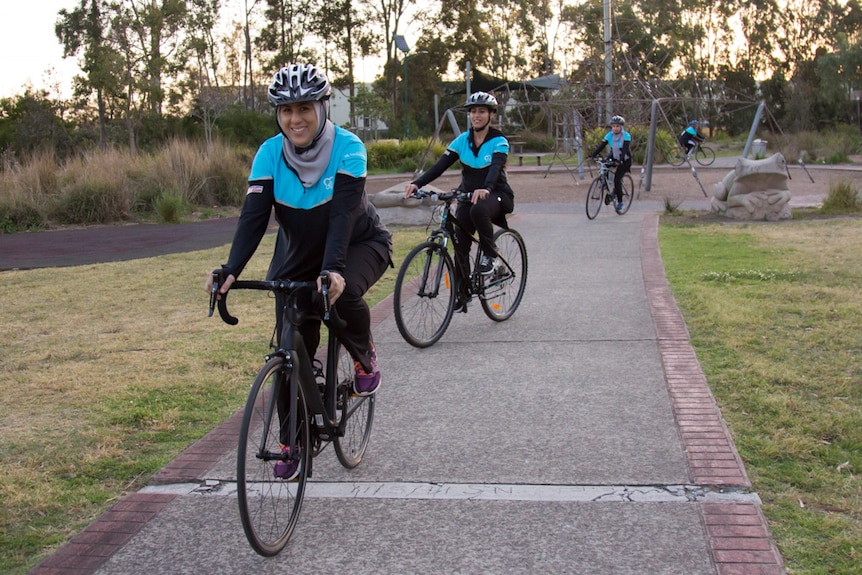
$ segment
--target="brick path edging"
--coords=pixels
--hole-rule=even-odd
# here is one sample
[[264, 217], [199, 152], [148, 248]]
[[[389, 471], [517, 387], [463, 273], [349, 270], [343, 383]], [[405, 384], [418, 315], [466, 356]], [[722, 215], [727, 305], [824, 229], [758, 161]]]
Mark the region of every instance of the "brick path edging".
[[[658, 245], [658, 213], [644, 216], [641, 235], [641, 257], [644, 281], [656, 331], [658, 344], [674, 412], [693, 483], [710, 487], [750, 488], [751, 484], [730, 433], [726, 426], [691, 345], [689, 332], [673, 297], [665, 273]], [[785, 575], [783, 560], [769, 532], [766, 520], [759, 506], [751, 503], [703, 503], [701, 513], [708, 537], [712, 558], [720, 575]]]

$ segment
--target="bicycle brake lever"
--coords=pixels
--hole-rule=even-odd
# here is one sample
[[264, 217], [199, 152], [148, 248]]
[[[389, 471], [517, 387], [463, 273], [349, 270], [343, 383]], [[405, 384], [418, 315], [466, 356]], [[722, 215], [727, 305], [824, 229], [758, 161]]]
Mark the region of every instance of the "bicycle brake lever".
[[219, 274], [213, 271], [212, 276], [212, 286], [210, 294], [209, 303], [208, 318], [213, 316], [217, 301], [217, 295], [219, 287]]
[[330, 317], [330, 310], [331, 306], [329, 297], [328, 293], [329, 281], [329, 277], [328, 273], [323, 273], [320, 275], [321, 283], [321, 293], [323, 297], [323, 304], [324, 308], [323, 321], [329, 321]]

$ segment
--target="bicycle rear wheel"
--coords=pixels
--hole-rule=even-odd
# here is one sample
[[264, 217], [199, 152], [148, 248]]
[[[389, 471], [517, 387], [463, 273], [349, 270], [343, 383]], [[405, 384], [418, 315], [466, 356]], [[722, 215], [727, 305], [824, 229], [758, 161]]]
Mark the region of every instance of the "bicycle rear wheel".
[[486, 315], [494, 321], [503, 321], [512, 316], [518, 307], [522, 299], [527, 278], [527, 254], [523, 238], [516, 230], [497, 230], [494, 239], [501, 261], [497, 263], [497, 267], [489, 276], [481, 276], [482, 291], [480, 298], [481, 305]]
[[604, 200], [605, 189], [606, 185], [603, 185], [601, 176], [597, 176], [591, 183], [587, 193], [586, 202], [586, 214], [589, 219], [594, 219], [598, 214]]
[[677, 148], [671, 153], [667, 159], [669, 164], [673, 166], [680, 166], [684, 163], [686, 159], [686, 155], [685, 151], [680, 148]]
[[634, 196], [634, 185], [633, 180], [630, 174], [625, 174], [622, 181], [622, 185], [623, 201], [622, 199], [623, 206], [621, 210], [614, 210], [620, 215], [625, 214], [631, 206]]
[[695, 152], [695, 159], [700, 165], [705, 166], [709, 166], [714, 162], [716, 157], [714, 152], [711, 148], [703, 146], [699, 146]]
[[354, 468], [361, 462], [369, 443], [375, 409], [376, 395], [363, 397], [352, 394], [355, 373], [352, 358], [339, 341], [336, 345], [336, 362], [334, 366], [338, 387], [338, 399], [341, 416], [344, 421], [344, 436], [335, 436], [334, 445], [337, 458], [344, 467], [350, 469]]
[[[284, 358], [277, 356], [270, 359], [259, 372], [250, 390], [240, 430], [237, 457], [237, 491], [240, 517], [245, 534], [254, 551], [264, 556], [274, 556], [284, 548], [292, 534], [300, 515], [310, 463], [310, 438], [305, 399], [300, 387], [290, 385], [290, 371]], [[298, 470], [295, 478], [285, 480], [275, 476], [275, 464], [285, 458], [281, 451], [282, 440], [287, 441], [287, 429], [291, 420], [295, 424], [295, 447], [298, 451]], [[292, 402], [296, 417], [285, 416]], [[290, 397], [291, 387], [295, 387], [294, 398]]]
[[393, 296], [394, 312], [397, 327], [403, 338], [413, 346], [421, 348], [428, 347], [438, 341], [448, 327], [453, 314], [456, 289], [453, 261], [445, 249], [433, 241], [426, 241], [412, 249], [405, 258], [400, 268], [396, 279]]

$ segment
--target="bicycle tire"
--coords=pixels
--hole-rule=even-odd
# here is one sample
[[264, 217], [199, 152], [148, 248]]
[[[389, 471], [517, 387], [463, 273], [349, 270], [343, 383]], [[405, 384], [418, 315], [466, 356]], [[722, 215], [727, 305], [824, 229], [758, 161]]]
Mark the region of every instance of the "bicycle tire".
[[676, 167], [681, 166], [686, 160], [686, 155], [683, 149], [675, 149], [670, 155], [667, 159], [669, 164]]
[[714, 162], [716, 158], [714, 150], [708, 147], [704, 146], [699, 146], [695, 152], [695, 160], [702, 166], [709, 166]]
[[344, 435], [335, 437], [333, 442], [337, 458], [344, 468], [352, 469], [359, 465], [366, 451], [369, 444], [376, 403], [376, 395], [364, 396], [358, 396], [352, 393], [355, 374], [352, 358], [343, 346], [337, 341], [336, 356], [336, 365], [332, 366], [337, 377], [339, 407], [344, 424]]
[[290, 394], [290, 370], [284, 357], [274, 356], [261, 368], [250, 390], [240, 430], [237, 457], [237, 492], [240, 516], [244, 532], [252, 548], [262, 556], [274, 556], [284, 548], [294, 531], [301, 511], [310, 464], [310, 434], [305, 399], [300, 387], [296, 385], [296, 428], [296, 442], [300, 456], [298, 474], [294, 479], [286, 480], [275, 477], [274, 468], [281, 454], [280, 420], [276, 403], [280, 401], [279, 394]]
[[604, 201], [605, 189], [606, 185], [603, 185], [601, 176], [597, 176], [591, 183], [586, 196], [586, 214], [589, 220], [595, 219], [599, 212]]
[[453, 315], [456, 290], [454, 268], [452, 260], [445, 248], [432, 241], [426, 241], [413, 248], [404, 259], [396, 278], [393, 296], [394, 314], [398, 330], [404, 339], [414, 347], [423, 348], [431, 346], [441, 338], [450, 324]]
[[620, 215], [625, 214], [630, 208], [634, 198], [634, 183], [631, 175], [627, 173], [623, 177], [623, 183], [622, 187], [623, 197], [623, 208], [620, 210], [614, 210]]
[[528, 267], [527, 252], [522, 236], [516, 231], [511, 229], [505, 230], [500, 229], [495, 233], [494, 240], [501, 257], [509, 267], [499, 267], [490, 275], [481, 277], [482, 292], [479, 297], [484, 312], [491, 319], [499, 322], [510, 318], [518, 308], [523, 296], [526, 284]]

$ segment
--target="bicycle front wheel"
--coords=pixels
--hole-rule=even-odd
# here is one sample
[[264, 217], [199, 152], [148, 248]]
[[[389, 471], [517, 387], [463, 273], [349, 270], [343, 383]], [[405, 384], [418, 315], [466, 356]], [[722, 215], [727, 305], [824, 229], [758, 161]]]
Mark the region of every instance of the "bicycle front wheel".
[[586, 216], [591, 220], [597, 216], [604, 200], [605, 190], [606, 185], [603, 185], [602, 178], [598, 175], [591, 183], [587, 193], [586, 202]]
[[523, 239], [519, 233], [514, 230], [498, 230], [494, 237], [500, 260], [491, 275], [481, 276], [482, 290], [480, 297], [481, 306], [488, 317], [495, 321], [503, 321], [512, 316], [518, 307], [523, 296], [527, 278], [527, 253]]
[[[274, 556], [284, 548], [292, 534], [300, 515], [310, 463], [310, 437], [305, 400], [301, 388], [290, 384], [290, 371], [284, 358], [277, 356], [270, 359], [260, 371], [251, 388], [245, 408], [239, 438], [237, 457], [237, 492], [240, 516], [245, 535], [254, 550], [262, 556]], [[294, 427], [295, 443], [291, 451], [299, 458], [292, 463], [298, 466], [295, 476], [285, 480], [276, 476], [276, 464], [284, 460], [281, 445], [288, 440], [291, 423]], [[294, 416], [287, 414], [292, 407]]]
[[710, 147], [701, 146], [697, 148], [695, 154], [695, 158], [698, 163], [703, 166], [708, 166], [712, 164], [716, 159], [715, 153]]
[[344, 436], [335, 436], [334, 445], [337, 458], [344, 467], [350, 469], [354, 468], [361, 462], [369, 443], [376, 402], [376, 394], [365, 397], [354, 395], [352, 390], [355, 374], [352, 358], [343, 346], [337, 341], [336, 346], [336, 361], [334, 366], [338, 388], [338, 408], [341, 413], [341, 419], [344, 423]]
[[427, 241], [412, 249], [405, 258], [400, 268], [396, 279], [393, 296], [394, 312], [397, 327], [403, 338], [412, 345], [420, 348], [429, 347], [439, 340], [447, 329], [453, 314], [456, 289], [453, 263], [445, 248], [432, 241]]
[[619, 215], [625, 214], [631, 206], [634, 196], [634, 185], [633, 180], [630, 174], [624, 174], [622, 182], [622, 190], [623, 198], [622, 200], [623, 206], [621, 210], [616, 210]]

